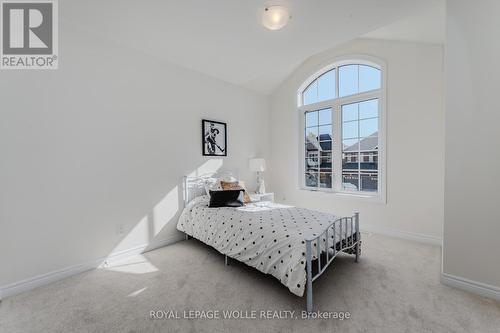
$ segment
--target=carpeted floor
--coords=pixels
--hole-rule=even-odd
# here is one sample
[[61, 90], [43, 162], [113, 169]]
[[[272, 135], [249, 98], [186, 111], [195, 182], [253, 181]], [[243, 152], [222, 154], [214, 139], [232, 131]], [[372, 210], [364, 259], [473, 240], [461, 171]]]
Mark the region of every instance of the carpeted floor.
[[[500, 332], [500, 303], [445, 286], [439, 283], [440, 261], [440, 248], [378, 235], [365, 235], [362, 260], [357, 265], [351, 256], [341, 256], [314, 285], [315, 303], [321, 311], [350, 312], [350, 319], [301, 319], [300, 315], [305, 306], [304, 299], [293, 295], [276, 280], [242, 264], [233, 262], [231, 266], [224, 266], [223, 256], [214, 250], [194, 240], [185, 241], [138, 256], [105, 269], [94, 270], [5, 300], [0, 304], [0, 332], [7, 332], [268, 332], [494, 332]], [[150, 319], [150, 311], [173, 310], [182, 318], [184, 310], [221, 310], [239, 310], [251, 317], [253, 309], [259, 318], [261, 310], [295, 311], [299, 319]]]

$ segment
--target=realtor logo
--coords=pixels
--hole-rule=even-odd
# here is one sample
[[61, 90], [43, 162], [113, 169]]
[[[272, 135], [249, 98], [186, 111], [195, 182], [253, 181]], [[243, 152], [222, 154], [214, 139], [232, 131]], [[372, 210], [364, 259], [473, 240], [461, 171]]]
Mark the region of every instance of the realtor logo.
[[0, 69], [57, 69], [58, 64], [57, 21], [57, 2], [54, 0], [36, 1], [5, 0], [0, 1], [1, 7], [1, 28]]

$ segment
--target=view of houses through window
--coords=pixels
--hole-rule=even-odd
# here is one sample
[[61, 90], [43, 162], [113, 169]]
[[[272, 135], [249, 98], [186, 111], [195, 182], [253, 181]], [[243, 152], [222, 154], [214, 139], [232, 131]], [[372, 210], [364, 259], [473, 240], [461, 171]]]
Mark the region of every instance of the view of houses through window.
[[379, 184], [379, 93], [381, 85], [381, 77], [380, 70], [371, 66], [355, 64], [349, 64], [327, 71], [312, 82], [302, 93], [302, 107], [305, 132], [304, 141], [304, 186], [308, 188], [329, 189], [335, 189], [335, 173], [339, 173], [337, 184], [338, 190], [349, 191], [377, 192]]
[[378, 177], [378, 99], [371, 100], [342, 106], [342, 188], [346, 190], [377, 191]]
[[305, 149], [306, 153], [306, 177], [305, 181], [307, 186], [312, 187], [332, 188], [332, 113], [331, 109], [326, 109], [322, 110], [305, 112], [306, 133], [306, 145]]

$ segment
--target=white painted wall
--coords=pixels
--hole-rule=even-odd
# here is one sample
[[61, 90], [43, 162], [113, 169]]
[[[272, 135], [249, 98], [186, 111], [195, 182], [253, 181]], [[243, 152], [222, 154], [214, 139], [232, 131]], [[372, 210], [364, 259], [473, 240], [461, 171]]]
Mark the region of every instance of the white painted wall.
[[445, 208], [443, 262], [443, 273], [495, 287], [500, 299], [500, 221], [499, 198], [500, 178], [495, 174], [500, 168], [500, 109], [498, 99], [500, 83], [500, 40], [494, 36], [500, 36], [500, 27], [497, 16], [500, 11], [500, 2], [492, 0], [469, 1], [448, 1], [448, 19], [445, 63], [447, 87], [446, 92], [446, 156], [445, 179]]
[[[218, 80], [161, 61], [135, 50], [118, 46], [92, 35], [74, 30], [65, 22], [60, 23], [60, 69], [55, 71], [1, 71], [0, 80], [0, 287], [22, 280], [108, 255], [112, 253], [147, 243], [153, 244], [174, 241], [179, 237], [175, 230], [176, 217], [182, 207], [181, 177], [186, 173], [208, 171], [220, 168], [234, 170], [252, 186], [255, 176], [248, 172], [248, 158], [267, 155], [268, 131], [268, 98]], [[227, 122], [229, 157], [217, 160], [201, 157], [201, 119], [206, 117]], [[117, 225], [124, 225], [126, 233], [117, 235]]]
[[[360, 210], [362, 227], [387, 233], [437, 242], [441, 240], [443, 215], [444, 123], [443, 94], [443, 52], [442, 45], [359, 39], [313, 57], [300, 66], [280, 87], [273, 95], [271, 101], [272, 171], [272, 186], [279, 200], [301, 206], [341, 214], [350, 214], [356, 210]], [[371, 55], [387, 62], [387, 97], [387, 204], [369, 202], [363, 199], [343, 198], [333, 194], [307, 191], [298, 189], [298, 164], [299, 120], [296, 105], [296, 94], [299, 87], [310, 75], [341, 56], [350, 54]]]

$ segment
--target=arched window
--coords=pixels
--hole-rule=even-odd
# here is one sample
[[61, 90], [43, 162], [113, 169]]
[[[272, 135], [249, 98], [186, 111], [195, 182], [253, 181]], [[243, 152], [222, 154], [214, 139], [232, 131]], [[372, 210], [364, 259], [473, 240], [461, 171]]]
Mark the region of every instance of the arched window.
[[339, 192], [348, 192], [373, 196], [381, 195], [383, 191], [384, 172], [382, 163], [385, 155], [384, 146], [385, 133], [384, 86], [384, 70], [382, 65], [372, 61], [358, 60], [335, 62], [309, 78], [298, 91], [298, 104], [301, 128], [301, 186], [306, 189]]

